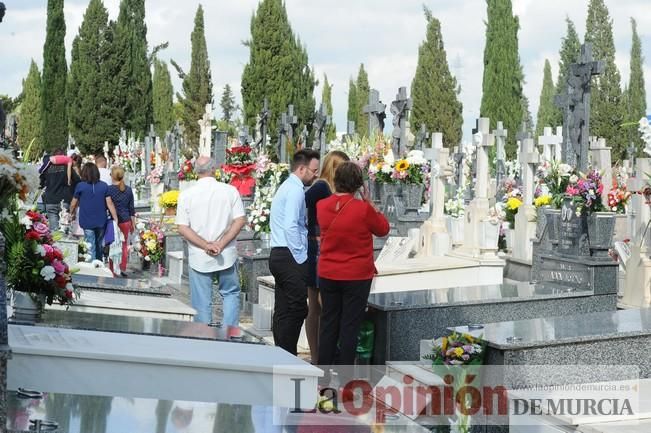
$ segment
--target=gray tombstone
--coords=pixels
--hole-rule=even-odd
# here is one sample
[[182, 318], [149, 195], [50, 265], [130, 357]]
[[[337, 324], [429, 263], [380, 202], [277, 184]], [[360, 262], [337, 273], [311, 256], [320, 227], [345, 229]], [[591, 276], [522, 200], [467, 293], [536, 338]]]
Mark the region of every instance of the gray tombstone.
[[259, 151], [266, 147], [267, 127], [269, 119], [270, 113], [268, 106], [268, 101], [265, 97], [262, 110], [259, 115], [258, 126], [260, 132], [260, 136], [257, 140], [256, 145]]
[[347, 130], [346, 137], [352, 140], [354, 139], [356, 133], [355, 130], [355, 121], [350, 121], [350, 119], [347, 123]]
[[144, 144], [145, 150], [144, 148], [145, 171], [145, 176], [148, 176], [152, 169], [151, 164], [151, 155], [153, 148], [154, 144], [151, 137], [147, 135], [144, 140]]
[[631, 169], [631, 176], [634, 177], [636, 176], [636, 166], [637, 152], [637, 148], [633, 142], [631, 142], [627, 148], [627, 156]]
[[407, 97], [407, 91], [406, 87], [400, 87], [396, 96], [396, 100], [392, 102], [390, 110], [393, 116], [392, 122], [394, 127], [392, 133], [392, 146], [395, 157], [402, 155], [406, 152], [407, 144], [407, 125], [406, 125], [409, 113], [413, 105], [413, 100]]
[[212, 141], [211, 158], [216, 162], [219, 167], [221, 164], [225, 163], [227, 143], [228, 133], [225, 131], [214, 130], [213, 133]]
[[382, 133], [384, 128], [384, 124], [386, 105], [381, 102], [379, 98], [379, 92], [372, 88], [369, 93], [369, 99], [368, 104], [364, 106], [363, 111], [369, 118], [368, 126], [369, 130], [369, 137], [373, 135], [376, 131]]
[[605, 65], [603, 61], [593, 61], [592, 54], [592, 45], [588, 43], [581, 46], [581, 55], [579, 62], [571, 65], [567, 81], [566, 92], [556, 97], [555, 104], [564, 110], [563, 138], [563, 161], [583, 172], [587, 171], [589, 154], [589, 132], [591, 81], [593, 76], [604, 73]]
[[282, 113], [278, 127], [278, 145], [277, 152], [278, 160], [281, 164], [287, 162], [287, 142], [288, 144], [287, 130], [288, 126], [287, 115], [286, 113]]
[[[331, 124], [331, 119], [327, 112], [325, 105], [322, 102], [319, 109], [315, 114], [314, 127], [315, 141], [318, 147], [321, 157], [322, 162], [326, 153], [326, 138], [327, 126]], [[314, 145], [313, 148], [317, 148]]]
[[289, 141], [296, 147], [296, 143], [294, 141], [294, 133], [295, 129], [298, 125], [298, 118], [294, 112], [294, 105], [288, 105], [287, 118], [288, 125], [287, 126], [287, 132]]
[[415, 150], [422, 150], [430, 135], [426, 128], [425, 124], [421, 124], [421, 127], [417, 133], [415, 138], [414, 147]]
[[307, 146], [309, 134], [307, 128], [304, 124], [300, 134], [300, 141], [303, 148], [306, 148]]
[[244, 125], [240, 128], [240, 130], [238, 136], [238, 140], [241, 146], [250, 146], [251, 142], [251, 138], [249, 134], [249, 130], [248, 126]]
[[505, 142], [509, 132], [503, 128], [503, 121], [497, 121], [497, 128], [493, 132], [496, 144], [496, 176], [497, 194], [496, 199], [501, 202], [502, 194], [501, 183], [505, 175], [505, 162], [506, 158], [505, 151]]

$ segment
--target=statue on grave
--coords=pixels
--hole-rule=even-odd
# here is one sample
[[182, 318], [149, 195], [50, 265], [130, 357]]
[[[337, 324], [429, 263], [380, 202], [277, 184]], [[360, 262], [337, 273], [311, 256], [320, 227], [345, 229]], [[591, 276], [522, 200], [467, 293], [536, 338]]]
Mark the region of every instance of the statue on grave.
[[586, 122], [586, 113], [584, 101], [584, 95], [587, 87], [590, 83], [592, 74], [590, 68], [584, 67], [580, 67], [578, 73], [570, 76], [568, 80], [569, 89], [570, 109], [571, 113], [568, 117], [568, 130], [572, 146], [578, 162], [581, 154], [581, 148], [583, 129]]
[[393, 151], [395, 155], [403, 155], [406, 145], [402, 139], [404, 136], [404, 132], [401, 127], [401, 124], [405, 117], [407, 105], [407, 100], [398, 100], [392, 102], [390, 110], [393, 117], [392, 121], [393, 127], [392, 136], [393, 140], [392, 145]]

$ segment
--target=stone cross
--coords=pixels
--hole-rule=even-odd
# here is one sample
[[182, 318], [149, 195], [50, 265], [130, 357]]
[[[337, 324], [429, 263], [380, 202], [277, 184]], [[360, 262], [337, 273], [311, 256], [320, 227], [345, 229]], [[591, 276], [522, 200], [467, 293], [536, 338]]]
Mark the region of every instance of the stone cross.
[[349, 139], [353, 139], [356, 133], [355, 130], [355, 121], [350, 121], [350, 119], [347, 123], [347, 131], [346, 135]]
[[630, 175], [634, 177], [634, 175], [635, 177], [637, 148], [633, 142], [631, 142], [627, 148], [627, 155], [631, 169]]
[[603, 73], [605, 69], [604, 61], [593, 61], [592, 54], [592, 45], [588, 43], [581, 46], [581, 56], [578, 63], [570, 65], [569, 74], [565, 93], [556, 97], [555, 104], [564, 110], [563, 151], [563, 159], [565, 163], [575, 167], [582, 172], [586, 172], [588, 165], [588, 153], [590, 125], [590, 105], [591, 83], [592, 77]]
[[379, 98], [379, 92], [372, 88], [369, 93], [369, 99], [368, 104], [363, 107], [363, 112], [368, 115], [369, 119], [368, 125], [369, 131], [369, 137], [373, 135], [377, 131], [381, 133], [383, 132], [386, 105], [381, 102]]
[[287, 115], [286, 117], [288, 125], [286, 129], [287, 129], [288, 138], [291, 143], [295, 148], [296, 143], [294, 141], [294, 131], [298, 123], [298, 118], [294, 112], [294, 105], [290, 104], [288, 107]]
[[166, 163], [166, 171], [176, 171], [175, 163], [176, 159], [176, 150], [174, 149], [174, 145], [172, 133], [170, 131], [166, 131], [164, 138], [162, 140], [166, 149], [168, 150], [168, 160]]
[[396, 96], [396, 100], [392, 102], [390, 110], [393, 116], [392, 122], [394, 127], [392, 134], [392, 146], [394, 155], [398, 156], [406, 153], [407, 141], [407, 127], [406, 123], [411, 109], [413, 105], [413, 100], [407, 97], [407, 91], [406, 87], [400, 87]]
[[263, 150], [266, 146], [267, 128], [268, 123], [270, 114], [268, 107], [268, 99], [265, 97], [262, 110], [259, 115], [257, 126], [259, 130], [260, 135], [257, 139], [256, 144], [259, 150]]
[[489, 190], [489, 179], [490, 175], [489, 168], [489, 148], [495, 144], [494, 136], [491, 134], [489, 129], [490, 125], [488, 118], [480, 118], [477, 122], [477, 129], [480, 135], [481, 134], [477, 152], [477, 170], [475, 188], [475, 197], [482, 199], [488, 198]]
[[204, 115], [198, 122], [200, 127], [199, 152], [199, 156], [206, 156], [210, 157], [211, 153], [211, 149], [212, 127], [212, 104], [206, 104], [205, 109]]
[[455, 147], [455, 152], [453, 156], [455, 166], [454, 167], [455, 174], [454, 181], [457, 190], [463, 188], [462, 184], [464, 180], [465, 174], [465, 166], [464, 162], [465, 154], [461, 145]]
[[602, 182], [604, 186], [601, 197], [603, 205], [608, 209], [608, 195], [613, 183], [613, 176], [611, 156], [611, 148], [606, 146], [606, 141], [604, 138], [600, 138], [591, 143], [590, 151], [592, 158], [592, 166], [597, 169], [602, 173]]
[[415, 140], [415, 144], [414, 148], [417, 150], [422, 150], [423, 148], [423, 144], [426, 143], [426, 142], [430, 135], [426, 128], [425, 124], [423, 123], [416, 136]]
[[151, 164], [151, 154], [154, 148], [154, 144], [151, 137], [147, 134], [144, 141], [144, 147], [145, 147], [143, 156], [145, 164], [145, 175], [148, 176], [152, 169]]
[[552, 127], [544, 127], [543, 131], [543, 135], [538, 137], [538, 145], [542, 147], [542, 157], [544, 161], [551, 161], [555, 159], [555, 155], [552, 149], [553, 146], [555, 151], [555, 148], [558, 143], [558, 137], [552, 133]]
[[432, 133], [432, 149], [425, 148], [424, 152], [426, 157], [430, 162], [432, 169], [438, 165], [438, 171], [435, 175], [435, 179], [432, 179], [432, 186], [430, 192], [430, 221], [441, 220], [444, 218], [445, 195], [446, 179], [449, 175], [451, 170], [449, 166], [449, 149], [443, 147], [443, 134], [438, 132]]
[[329, 126], [331, 122], [331, 118], [328, 114], [325, 106], [322, 102], [319, 109], [315, 114], [315, 118], [313, 126], [314, 130], [314, 139], [316, 143], [316, 146], [311, 146], [314, 148], [318, 148], [320, 152], [322, 163], [326, 152], [326, 135], [328, 124]]
[[249, 134], [249, 130], [248, 126], [244, 125], [243, 125], [240, 130], [238, 135], [238, 139], [239, 143], [243, 146], [250, 146], [251, 142], [251, 138]]
[[506, 173], [505, 164], [506, 159], [505, 148], [505, 142], [508, 135], [508, 130], [504, 129], [502, 120], [497, 122], [497, 128], [493, 132], [493, 136], [495, 137], [496, 151], [496, 184], [498, 193], [500, 196], [496, 198], [501, 201], [501, 188], [500, 188], [502, 180]]
[[286, 113], [282, 113], [278, 126], [278, 145], [277, 154], [280, 163], [287, 163], [287, 145], [288, 141], [287, 132], [287, 128], [289, 127]]
[[523, 142], [523, 154], [521, 160], [521, 175], [523, 187], [523, 203], [526, 205], [532, 205], [534, 198], [534, 178], [536, 170], [540, 162], [540, 153], [536, 150], [533, 138], [526, 138]]
[[517, 152], [516, 159], [519, 165], [521, 161], [520, 155], [523, 151], [523, 140], [527, 138], [531, 138], [531, 134], [528, 127], [526, 120], [522, 122], [521, 129], [516, 135]]

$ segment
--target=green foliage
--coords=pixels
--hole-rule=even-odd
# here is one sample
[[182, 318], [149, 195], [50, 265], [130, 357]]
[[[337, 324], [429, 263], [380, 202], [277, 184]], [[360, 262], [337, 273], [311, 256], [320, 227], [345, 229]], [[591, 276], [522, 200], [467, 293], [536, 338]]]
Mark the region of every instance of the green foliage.
[[[327, 77], [324, 73], [324, 81], [322, 95], [322, 102], [326, 109], [328, 115], [333, 119], [333, 110], [331, 96], [332, 90], [332, 86], [329, 82]], [[326, 131], [326, 142], [330, 142], [336, 138], [336, 126], [333, 120], [330, 125], [327, 126]]]
[[173, 88], [167, 64], [157, 59], [154, 59], [153, 92], [153, 115], [156, 134], [161, 138], [165, 136], [166, 131], [171, 130], [174, 124], [175, 120], [173, 105]]
[[[519, 130], [523, 117], [523, 74], [518, 51], [518, 39], [519, 21], [517, 17], [513, 15], [511, 0], [487, 0], [486, 43], [484, 53], [483, 91], [480, 112], [482, 117], [490, 118], [492, 129], [496, 126], [497, 121], [503, 121], [504, 127], [511, 132]], [[514, 158], [516, 153], [515, 134], [509, 134], [505, 147], [508, 158]]]
[[115, 87], [121, 124], [138, 137], [144, 137], [153, 119], [152, 80], [148, 55], [147, 40], [147, 28], [145, 22], [145, 7], [144, 0], [121, 0], [120, 9], [116, 26], [114, 39], [115, 47], [111, 54], [115, 57], [112, 66], [117, 68], [115, 76]]
[[34, 155], [36, 159], [42, 154], [43, 150], [42, 120], [41, 77], [36, 64], [33, 59], [30, 65], [30, 69], [26, 78], [23, 82], [23, 92], [24, 98], [21, 105], [20, 122], [17, 139], [20, 147], [24, 153], [31, 145], [30, 155]]
[[237, 107], [235, 103], [235, 99], [231, 88], [229, 84], [226, 84], [220, 101], [220, 106], [222, 110], [222, 119], [230, 122], [232, 118]]
[[294, 35], [289, 23], [284, 3], [280, 0], [262, 0], [251, 20], [251, 38], [244, 43], [249, 49], [249, 61], [245, 66], [241, 80], [242, 90], [244, 123], [248, 125], [251, 129], [255, 127], [257, 115], [261, 112], [265, 97], [269, 101], [269, 116], [268, 131], [274, 143], [277, 138], [278, 124], [281, 114], [286, 111], [289, 104], [293, 104], [299, 121], [298, 130], [304, 125], [311, 129], [315, 111], [314, 88], [317, 83], [313, 70], [309, 68], [307, 51], [298, 38]]
[[[632, 34], [632, 42], [630, 64], [630, 72], [628, 88], [626, 92], [626, 115], [625, 120], [631, 122], [636, 122], [646, 115], [646, 94], [643, 67], [644, 59], [642, 55], [642, 50], [640, 38], [637, 31], [637, 24], [635, 19], [631, 18]], [[644, 146], [641, 137], [635, 130], [632, 134], [634, 142], [639, 150]]]
[[551, 66], [548, 60], [546, 58], [544, 69], [543, 83], [541, 91], [537, 116], [535, 137], [542, 136], [544, 126], [554, 127], [559, 125], [555, 123], [557, 117], [556, 115], [557, 109], [554, 104], [555, 88], [552, 78]]
[[183, 95], [177, 93], [177, 99], [182, 104], [181, 118], [185, 131], [185, 137], [188, 143], [192, 148], [197, 149], [199, 144], [200, 130], [198, 122], [203, 116], [206, 105], [213, 103], [212, 81], [205, 37], [204, 14], [203, 9], [200, 4], [195, 15], [194, 27], [191, 37], [191, 64], [189, 72], [186, 74], [173, 62], [183, 80]]
[[612, 30], [612, 21], [603, 0], [591, 0], [589, 4], [586, 28], [585, 42], [593, 43], [593, 57], [597, 60], [603, 60], [605, 64], [605, 70], [603, 74], [594, 78], [592, 82], [591, 101], [590, 135], [605, 138], [608, 144], [613, 150], [613, 160], [621, 160], [625, 158], [625, 151], [627, 142], [625, 132], [620, 126], [625, 120], [624, 106], [622, 98], [621, 81], [620, 74], [615, 63], [615, 49]]
[[[566, 36], [562, 39], [562, 43], [560, 51], [559, 69], [559, 73], [556, 84], [556, 95], [564, 95], [567, 91], [567, 81], [570, 65], [577, 62], [580, 56], [581, 43], [574, 24], [568, 17], [566, 17], [567, 31]], [[555, 125], [563, 125], [563, 111], [558, 107], [556, 107], [554, 120], [552, 123]]]
[[70, 70], [67, 89], [69, 126], [71, 133], [82, 152], [92, 154], [101, 151], [105, 140], [115, 144], [119, 129], [119, 125], [111, 105], [111, 100], [106, 98], [110, 93], [112, 82], [111, 76], [105, 72], [104, 65], [106, 53], [110, 51], [108, 33], [108, 13], [101, 0], [91, 0], [85, 13], [79, 32], [73, 42]]
[[370, 88], [368, 77], [363, 64], [360, 64], [356, 84], [357, 109], [356, 128], [357, 133], [361, 136], [369, 135], [368, 124], [368, 115], [364, 111], [364, 106], [368, 104]]
[[428, 23], [426, 38], [419, 48], [416, 72], [411, 85], [411, 96], [413, 100], [413, 107], [411, 113], [411, 127], [413, 131], [418, 131], [424, 123], [428, 131], [435, 132], [443, 132], [444, 146], [451, 147], [461, 143], [463, 118], [462, 113], [462, 104], [458, 98], [460, 89], [455, 78], [450, 72], [441, 32], [440, 21], [431, 15], [431, 11], [425, 7], [425, 16]]
[[358, 106], [357, 97], [357, 91], [355, 81], [351, 78], [349, 81], [348, 102], [347, 121], [356, 121], [357, 119]]
[[44, 139], [44, 147], [50, 150], [60, 147], [65, 149], [68, 139], [68, 125], [66, 103], [66, 91], [67, 67], [64, 43], [66, 28], [63, 6], [64, 0], [48, 0], [46, 35], [43, 54], [42, 97], [42, 135]]

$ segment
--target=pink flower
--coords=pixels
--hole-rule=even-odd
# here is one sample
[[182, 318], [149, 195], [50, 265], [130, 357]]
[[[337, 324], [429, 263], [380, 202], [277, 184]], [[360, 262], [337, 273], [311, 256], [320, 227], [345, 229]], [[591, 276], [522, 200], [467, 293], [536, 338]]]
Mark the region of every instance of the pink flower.
[[566, 190], [566, 194], [572, 195], [574, 196], [579, 194], [579, 189], [568, 185]]
[[56, 259], [51, 262], [51, 265], [54, 269], [56, 274], [60, 274], [64, 273], [65, 269], [65, 264], [59, 260], [56, 260]]
[[39, 235], [43, 236], [49, 233], [49, 227], [45, 224], [41, 222], [35, 222], [33, 226], [33, 230], [37, 232]]

